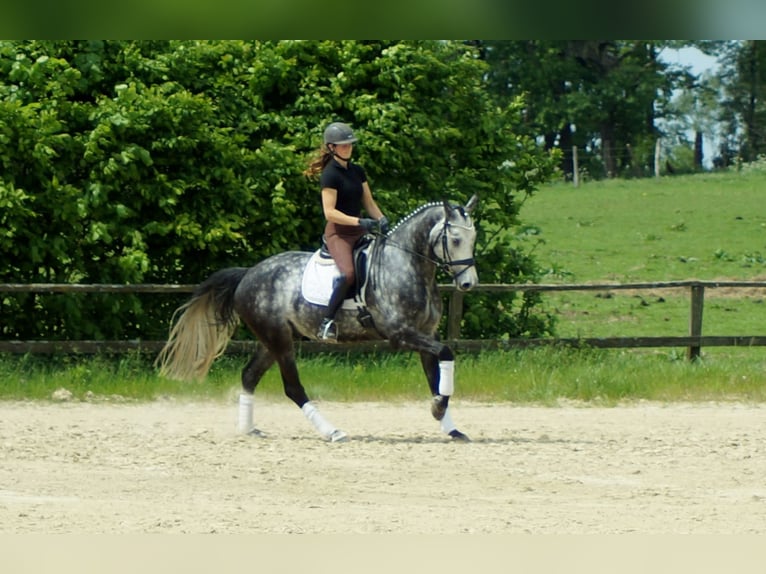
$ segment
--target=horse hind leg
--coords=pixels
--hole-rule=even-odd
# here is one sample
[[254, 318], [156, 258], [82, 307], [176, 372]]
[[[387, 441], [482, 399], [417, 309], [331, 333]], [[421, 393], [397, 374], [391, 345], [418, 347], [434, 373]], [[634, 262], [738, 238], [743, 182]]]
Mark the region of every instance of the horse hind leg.
[[253, 420], [254, 392], [256, 387], [263, 376], [275, 362], [273, 355], [265, 348], [259, 345], [258, 346], [255, 354], [242, 371], [242, 390], [239, 396], [238, 429], [240, 433], [255, 436], [263, 436], [262, 432], [254, 426]]

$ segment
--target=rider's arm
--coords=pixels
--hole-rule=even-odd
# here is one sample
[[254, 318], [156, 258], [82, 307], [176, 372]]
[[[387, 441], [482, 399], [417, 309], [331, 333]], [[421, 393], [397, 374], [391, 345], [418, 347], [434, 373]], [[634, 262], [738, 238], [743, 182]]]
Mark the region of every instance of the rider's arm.
[[337, 189], [324, 187], [321, 192], [322, 203], [325, 219], [330, 222], [342, 225], [354, 226], [359, 224], [359, 218], [345, 214], [336, 208], [337, 194]]
[[377, 220], [384, 216], [379, 208], [372, 195], [371, 190], [367, 181], [364, 181], [363, 186], [362, 205], [369, 216]]

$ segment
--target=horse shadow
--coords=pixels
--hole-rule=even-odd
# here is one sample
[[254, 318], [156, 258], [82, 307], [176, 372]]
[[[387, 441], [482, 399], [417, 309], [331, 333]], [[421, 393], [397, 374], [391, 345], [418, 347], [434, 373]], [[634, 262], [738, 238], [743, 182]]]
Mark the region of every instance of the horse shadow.
[[[484, 437], [472, 438], [468, 441], [458, 441], [445, 436], [425, 436], [421, 435], [405, 436], [386, 436], [365, 434], [361, 435], [348, 434], [347, 443], [360, 443], [390, 445], [445, 444], [463, 444], [468, 448], [473, 444], [485, 445], [534, 444], [540, 445], [549, 444], [569, 445], [574, 446], [588, 444], [593, 444], [593, 441], [561, 438], [551, 438], [544, 435], [536, 438], [512, 436], [502, 437]], [[315, 441], [317, 437], [311, 436], [304, 437], [294, 437], [294, 439]]]

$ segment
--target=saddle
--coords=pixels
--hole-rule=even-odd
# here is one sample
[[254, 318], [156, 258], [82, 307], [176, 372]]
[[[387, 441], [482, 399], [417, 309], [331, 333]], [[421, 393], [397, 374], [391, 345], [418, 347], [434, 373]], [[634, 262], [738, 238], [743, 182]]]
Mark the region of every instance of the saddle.
[[[330, 254], [323, 235], [320, 247], [311, 256], [304, 269], [301, 288], [304, 299], [311, 303], [324, 306], [328, 305], [332, 292], [334, 282], [341, 274]], [[353, 256], [355, 271], [355, 283], [347, 292], [342, 309], [359, 311], [357, 318], [364, 327], [372, 327], [372, 319], [365, 305], [365, 291], [367, 286], [369, 253], [373, 238], [369, 236], [363, 236], [356, 243], [353, 250]]]
[[[353, 250], [353, 256], [355, 275], [355, 284], [348, 291], [346, 298], [353, 298], [358, 294], [362, 293], [367, 280], [367, 264], [369, 247], [374, 239], [368, 235], [363, 235], [355, 244]], [[326, 263], [334, 263], [326, 242], [324, 234], [321, 240], [321, 245], [319, 251], [319, 257]]]

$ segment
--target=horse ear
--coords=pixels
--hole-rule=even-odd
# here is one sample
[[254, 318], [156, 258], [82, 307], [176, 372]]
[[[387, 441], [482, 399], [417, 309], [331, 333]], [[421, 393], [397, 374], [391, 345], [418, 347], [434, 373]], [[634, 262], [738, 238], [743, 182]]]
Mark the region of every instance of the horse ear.
[[478, 202], [478, 194], [474, 194], [467, 203], [464, 208], [467, 213], [470, 213], [476, 206]]
[[454, 209], [453, 207], [447, 199], [443, 199], [442, 201], [445, 211], [445, 215], [448, 219], [449, 218], [450, 214]]

